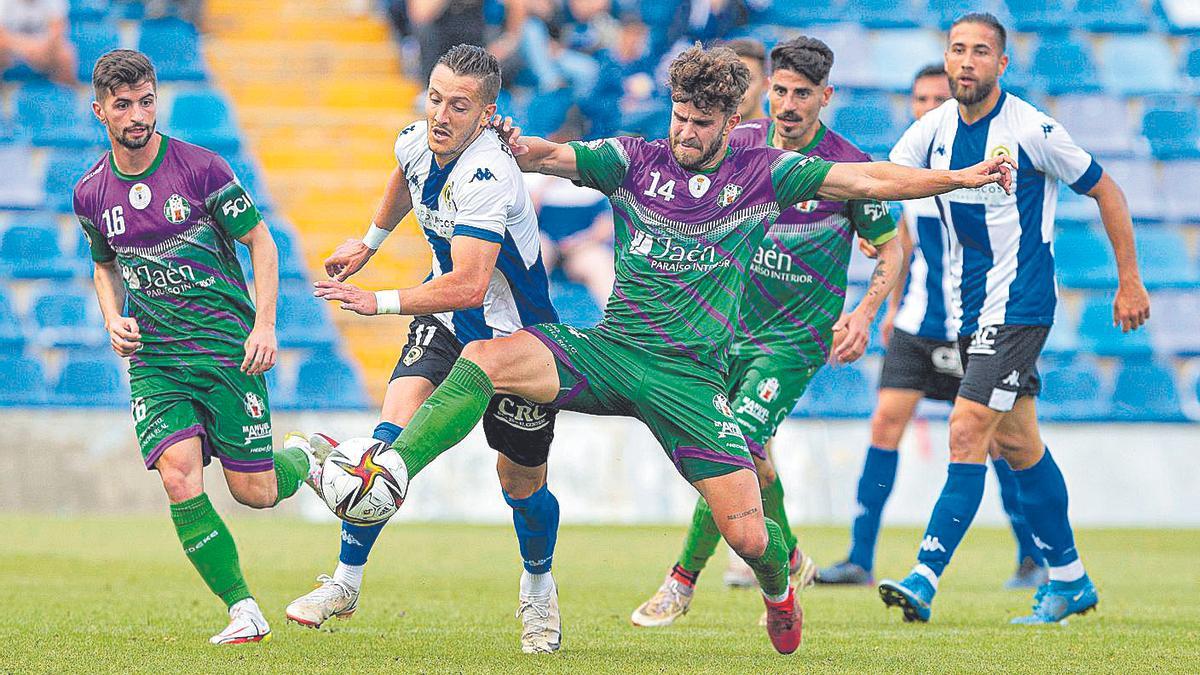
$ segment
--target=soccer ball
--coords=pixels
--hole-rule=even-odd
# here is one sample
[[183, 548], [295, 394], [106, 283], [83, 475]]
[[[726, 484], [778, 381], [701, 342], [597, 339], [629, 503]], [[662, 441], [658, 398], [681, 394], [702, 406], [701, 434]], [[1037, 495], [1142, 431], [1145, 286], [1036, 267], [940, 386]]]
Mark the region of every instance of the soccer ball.
[[390, 518], [402, 504], [407, 491], [408, 475], [403, 460], [382, 441], [372, 438], [352, 438], [341, 442], [323, 462], [321, 479], [322, 495], [327, 506], [342, 520], [353, 524], [368, 525], [380, 523]]

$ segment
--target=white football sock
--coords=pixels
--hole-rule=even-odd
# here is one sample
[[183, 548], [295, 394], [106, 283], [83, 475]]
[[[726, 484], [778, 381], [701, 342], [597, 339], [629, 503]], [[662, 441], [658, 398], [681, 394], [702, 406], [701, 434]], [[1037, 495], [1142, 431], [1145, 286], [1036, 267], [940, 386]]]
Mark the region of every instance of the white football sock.
[[1070, 582], [1075, 581], [1083, 577], [1086, 572], [1080, 558], [1063, 566], [1055, 567], [1051, 566], [1048, 570], [1048, 576], [1050, 580], [1064, 582]]
[[549, 595], [554, 587], [553, 575], [549, 572], [538, 574], [531, 574], [527, 570], [523, 570], [520, 581], [520, 594], [524, 596], [534, 596], [539, 597]]
[[356, 591], [358, 591], [361, 585], [364, 571], [364, 565], [349, 565], [339, 562], [332, 576], [334, 580], [347, 586]]

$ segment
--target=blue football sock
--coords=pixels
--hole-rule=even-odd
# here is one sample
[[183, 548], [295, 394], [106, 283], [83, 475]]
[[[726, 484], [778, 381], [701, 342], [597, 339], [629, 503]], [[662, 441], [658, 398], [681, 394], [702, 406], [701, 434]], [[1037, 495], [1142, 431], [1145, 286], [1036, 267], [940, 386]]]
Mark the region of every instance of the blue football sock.
[[895, 449], [891, 450], [869, 446], [857, 490], [857, 501], [860, 511], [853, 521], [851, 547], [848, 557], [849, 561], [869, 571], [873, 569], [875, 549], [881, 522], [882, 511], [894, 484], [897, 469], [898, 453]]
[[513, 521], [525, 570], [532, 574], [543, 574], [550, 571], [557, 534], [559, 519], [559, 502], [549, 490], [547, 485], [543, 485], [540, 489], [525, 499], [514, 499], [504, 492], [504, 499], [513, 510]]
[[[363, 526], [342, 522], [341, 545], [339, 556], [339, 562], [348, 565], [360, 566], [366, 563], [370, 552], [385, 524], [381, 523], [369, 526]], [[373, 432], [372, 437], [391, 445], [400, 434], [402, 430], [400, 426], [387, 422], [380, 422]]]
[[1040, 566], [1045, 564], [1044, 556], [1033, 540], [1033, 534], [1020, 504], [1020, 490], [1013, 471], [1004, 458], [994, 458], [992, 462], [1000, 488], [1000, 493], [1003, 507], [1009, 519], [1013, 533], [1018, 545], [1017, 556], [1018, 565], [1028, 557]]
[[946, 482], [933, 511], [918, 553], [918, 562], [926, 566], [935, 575], [940, 577], [975, 516], [982, 499], [987, 469], [986, 464], [950, 463]]
[[1035, 465], [1024, 470], [1014, 472], [1020, 491], [1021, 505], [1030, 527], [1036, 536], [1035, 545], [1043, 551], [1045, 559], [1050, 568], [1050, 579], [1062, 581], [1073, 581], [1083, 576], [1083, 568], [1079, 558], [1068, 516], [1068, 493], [1062, 474], [1047, 448], [1041, 460]]

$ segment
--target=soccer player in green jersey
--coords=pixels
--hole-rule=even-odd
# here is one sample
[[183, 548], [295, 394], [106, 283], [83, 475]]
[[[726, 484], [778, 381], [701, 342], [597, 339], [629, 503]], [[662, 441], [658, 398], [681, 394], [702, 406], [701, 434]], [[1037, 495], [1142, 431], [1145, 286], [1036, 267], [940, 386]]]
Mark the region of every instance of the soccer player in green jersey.
[[704, 49], [697, 45], [678, 56], [669, 67], [673, 102], [670, 139], [651, 142], [624, 137], [584, 143], [558, 144], [535, 138], [524, 139], [507, 121], [498, 123], [521, 168], [569, 178], [609, 194], [616, 220], [616, 283], [602, 322], [592, 330], [551, 323], [528, 327], [506, 337], [472, 342], [394, 444], [410, 478], [463, 438], [481, 418], [494, 392], [506, 392], [559, 408], [595, 414], [633, 416], [646, 423], [678, 470], [708, 502], [723, 538], [756, 571], [768, 610], [767, 632], [776, 650], [791, 654], [800, 644], [802, 615], [789, 583], [788, 552], [779, 526], [763, 514], [758, 482], [746, 443], [726, 396], [725, 372], [747, 272], [759, 244], [781, 211], [810, 199], [905, 199], [996, 183], [1007, 190], [1011, 181], [1007, 158], [992, 159], [958, 171], [913, 170], [886, 163], [836, 164], [774, 148], [729, 148], [728, 134], [741, 121], [736, 112], [750, 79], [746, 68], [729, 48]]
[[[899, 276], [903, 248], [886, 205], [874, 200], [812, 200], [782, 211], [755, 253], [742, 301], [737, 335], [731, 347], [727, 389], [735, 417], [744, 434], [757, 472], [765, 515], [779, 525], [789, 552], [793, 583], [799, 591], [811, 583], [816, 571], [815, 562], [801, 551], [790, 528], [784, 506], [784, 490], [766, 446], [828, 358], [847, 363], [862, 357], [869, 340], [870, 325]], [[803, 36], [779, 44], [771, 51], [771, 73], [767, 88], [770, 118], [740, 124], [729, 134], [731, 147], [774, 147], [838, 162], [870, 162], [867, 155], [820, 121], [820, 113], [834, 95], [828, 79], [835, 55], [821, 40]], [[634, 625], [653, 627], [669, 625], [689, 610], [698, 576], [716, 549], [721, 535], [705, 500], [699, 498], [682, 552], [657, 592], [631, 614]], [[843, 315], [849, 263], [855, 235], [877, 248], [876, 267], [866, 294], [853, 312]], [[725, 578], [732, 585], [757, 585], [739, 558]]]
[[[289, 437], [282, 450], [274, 452], [265, 373], [276, 361], [275, 310], [278, 285], [278, 251], [257, 208], [226, 162], [213, 152], [156, 132], [156, 75], [149, 58], [133, 50], [116, 50], [103, 55], [95, 64], [93, 112], [106, 129], [112, 147], [74, 187], [74, 209], [90, 244], [96, 292], [114, 352], [129, 360], [133, 420], [146, 468], [158, 471], [170, 503], [171, 517], [185, 553], [211, 591], [228, 605], [230, 625], [211, 639], [214, 644], [256, 642], [269, 638], [270, 630], [243, 577], [234, 540], [203, 489], [203, 469], [214, 455], [220, 459], [229, 490], [237, 501], [255, 508], [269, 508], [295, 493], [317, 468], [303, 438]], [[235, 240], [250, 248], [257, 302], [252, 304], [235, 251]]]

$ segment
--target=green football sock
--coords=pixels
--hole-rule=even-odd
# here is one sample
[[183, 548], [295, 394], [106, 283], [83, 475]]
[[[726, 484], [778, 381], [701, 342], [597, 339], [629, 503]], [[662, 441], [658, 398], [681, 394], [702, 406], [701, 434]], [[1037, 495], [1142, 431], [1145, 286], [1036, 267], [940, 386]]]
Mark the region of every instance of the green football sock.
[[780, 478], [776, 475], [775, 480], [761, 490], [765, 517], [774, 521], [780, 528], [786, 548], [789, 553], [796, 548], [798, 541], [791, 529], [788, 520], [784, 503], [784, 490]]
[[684, 546], [677, 563], [682, 569], [699, 574], [715, 551], [718, 543], [721, 539], [721, 534], [715, 522], [710, 508], [704, 498], [698, 497], [691, 524], [687, 534]]
[[494, 387], [489, 377], [477, 364], [459, 357], [443, 382], [420, 407], [391, 448], [399, 452], [406, 466], [410, 480], [438, 456], [465, 438], [482, 417], [494, 393]]
[[170, 506], [171, 515], [178, 536], [188, 557], [210, 590], [229, 606], [251, 596], [241, 571], [236, 546], [231, 534], [213, 507], [207, 495], [202, 493], [196, 497]]
[[765, 523], [768, 535], [768, 543], [766, 549], [760, 557], [752, 559], [744, 558], [753, 570], [764, 593], [769, 596], [780, 596], [787, 592], [789, 583], [789, 564], [788, 557], [789, 551], [786, 547], [781, 529], [777, 523], [770, 518], [766, 518]]
[[295, 494], [309, 473], [309, 458], [301, 448], [284, 448], [274, 451], [274, 469], [277, 482], [277, 497], [275, 503], [279, 503]]

